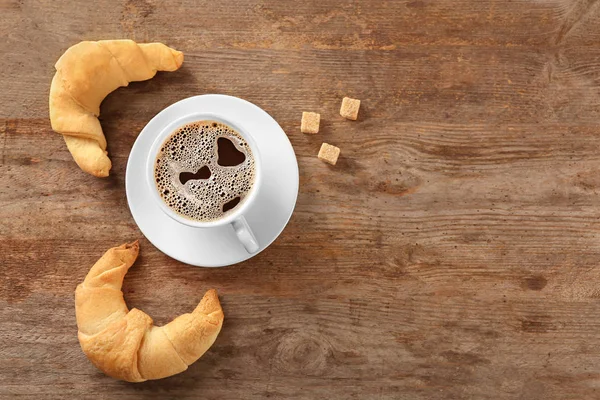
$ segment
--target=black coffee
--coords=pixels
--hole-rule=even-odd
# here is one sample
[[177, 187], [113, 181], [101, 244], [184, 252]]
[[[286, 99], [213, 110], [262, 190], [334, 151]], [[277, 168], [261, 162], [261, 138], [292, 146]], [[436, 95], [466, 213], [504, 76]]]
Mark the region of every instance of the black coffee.
[[205, 222], [217, 220], [241, 204], [253, 186], [255, 175], [255, 164], [251, 149], [239, 133], [227, 125], [214, 121], [198, 121], [186, 125], [176, 130], [163, 144], [156, 158], [154, 174], [157, 188], [164, 202], [174, 211], [188, 219]]

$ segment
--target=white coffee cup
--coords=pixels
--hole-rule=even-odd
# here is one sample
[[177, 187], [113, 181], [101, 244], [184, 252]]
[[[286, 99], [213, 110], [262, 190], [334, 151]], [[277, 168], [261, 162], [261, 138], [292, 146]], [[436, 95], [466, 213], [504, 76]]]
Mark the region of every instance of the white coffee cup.
[[[204, 94], [183, 99], [163, 109], [148, 122], [139, 134], [133, 146], [128, 158], [125, 180], [127, 200], [133, 219], [146, 239], [166, 255], [186, 264], [202, 267], [220, 267], [239, 263], [251, 258], [271, 245], [283, 231], [290, 219], [294, 210], [299, 190], [299, 173], [297, 161], [291, 142], [277, 121], [260, 107], [245, 100], [231, 96], [216, 94]], [[211, 119], [221, 121], [235, 129], [245, 138], [255, 157], [256, 181], [245, 199], [217, 222], [203, 223], [187, 219], [168, 207], [158, 192], [153, 177], [155, 159], [160, 145], [180, 126], [194, 121]]]
[[[243, 127], [231, 121], [225, 116], [212, 113], [192, 113], [178, 119], [167, 125], [156, 137], [151, 146], [146, 163], [146, 180], [153, 198], [162, 212], [175, 221], [193, 228], [202, 229], [209, 229], [227, 225], [231, 225], [238, 239], [249, 254], [257, 253], [260, 246], [254, 234], [245, 217], [247, 211], [252, 205], [256, 198], [261, 186], [261, 159], [258, 147], [250, 134]], [[177, 129], [187, 124], [206, 120], [216, 121], [228, 125], [238, 132], [250, 146], [254, 159], [255, 176], [253, 186], [239, 205], [218, 220], [206, 222], [189, 219], [171, 209], [162, 199], [155, 181], [155, 162], [162, 145]]]

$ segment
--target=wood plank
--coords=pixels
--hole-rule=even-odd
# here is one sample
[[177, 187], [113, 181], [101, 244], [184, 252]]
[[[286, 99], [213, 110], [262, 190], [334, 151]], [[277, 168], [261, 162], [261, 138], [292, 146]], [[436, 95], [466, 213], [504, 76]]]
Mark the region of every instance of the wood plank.
[[[0, 83], [0, 334], [0, 398], [85, 399], [217, 398], [370, 399], [597, 399], [600, 366], [599, 270], [600, 250], [600, 66], [600, 2], [592, 0], [487, 0], [317, 1], [233, 0], [228, 2], [128, 0], [81, 3], [6, 0], [0, 3]], [[297, 207], [287, 228], [268, 250], [242, 264], [219, 269], [190, 268], [165, 256], [144, 239], [129, 213], [124, 188], [125, 165], [136, 135], [158, 111], [182, 98], [204, 93], [223, 93], [242, 97], [264, 108], [281, 124], [293, 144], [300, 166], [300, 190]], [[209, 352], [182, 374], [163, 380], [134, 385], [107, 378], [87, 361], [77, 342], [73, 291], [93, 263], [108, 248], [140, 237], [142, 254], [124, 281], [127, 305], [145, 310], [161, 325], [193, 307], [207, 288], [218, 289], [226, 315], [223, 331]], [[141, 41], [162, 41], [185, 52], [184, 68], [117, 90], [102, 103], [101, 118], [114, 167], [108, 179], [93, 178], [76, 168], [61, 137], [50, 130], [47, 101], [54, 62], [70, 44], [102, 38], [131, 38]], [[342, 96], [362, 99], [359, 121], [346, 121], [337, 114]], [[301, 111], [321, 112], [321, 132], [314, 136], [299, 133]], [[323, 140], [341, 147], [343, 156], [334, 168], [315, 158]]]

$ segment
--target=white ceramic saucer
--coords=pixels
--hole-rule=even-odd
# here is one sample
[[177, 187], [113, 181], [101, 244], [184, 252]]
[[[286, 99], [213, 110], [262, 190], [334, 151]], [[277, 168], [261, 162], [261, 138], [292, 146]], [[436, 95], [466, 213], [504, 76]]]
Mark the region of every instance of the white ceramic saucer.
[[[232, 96], [209, 94], [184, 99], [168, 107], [155, 116], [143, 129], [134, 144], [128, 160], [126, 174], [126, 193], [129, 206], [135, 221], [146, 238], [161, 251], [173, 258], [191, 265], [209, 267], [217, 267], [240, 263], [268, 247], [280, 234], [291, 217], [296, 202], [299, 185], [298, 165], [291, 143], [278, 123], [262, 109], [247, 101]], [[187, 226], [175, 221], [163, 212], [153, 197], [146, 179], [146, 163], [151, 146], [157, 135], [172, 122], [187, 115], [198, 112], [226, 115], [229, 120], [251, 134], [260, 153], [262, 165], [262, 183], [254, 201], [245, 216], [259, 243], [259, 251], [250, 255], [237, 238], [230, 225], [213, 228], [200, 228]]]

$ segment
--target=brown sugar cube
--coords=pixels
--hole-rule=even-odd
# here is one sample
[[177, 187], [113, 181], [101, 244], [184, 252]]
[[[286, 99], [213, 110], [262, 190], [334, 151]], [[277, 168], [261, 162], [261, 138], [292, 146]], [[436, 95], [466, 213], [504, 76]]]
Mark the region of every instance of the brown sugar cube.
[[326, 143], [323, 143], [320, 149], [318, 156], [319, 159], [332, 165], [336, 164], [341, 150], [337, 147]]
[[344, 97], [342, 103], [340, 111], [340, 115], [348, 119], [352, 120], [356, 120], [358, 116], [358, 112], [360, 107], [360, 100], [348, 98], [349, 97]]
[[301, 128], [301, 132], [304, 133], [316, 134], [319, 130], [320, 118], [320, 114], [312, 112], [302, 112]]

